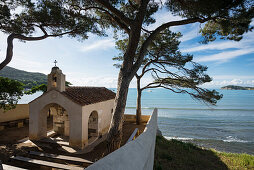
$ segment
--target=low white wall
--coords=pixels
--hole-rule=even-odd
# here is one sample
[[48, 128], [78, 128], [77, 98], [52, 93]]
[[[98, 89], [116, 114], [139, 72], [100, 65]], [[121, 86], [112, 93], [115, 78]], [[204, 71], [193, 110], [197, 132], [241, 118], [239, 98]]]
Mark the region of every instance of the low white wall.
[[126, 144], [119, 149], [110, 154], [96, 162], [92, 165], [85, 169], [92, 170], [153, 170], [154, 156], [155, 142], [156, 138], [157, 124], [157, 109], [154, 109], [153, 113], [143, 133], [134, 140]]
[[28, 119], [29, 117], [29, 105], [27, 104], [17, 104], [15, 109], [11, 109], [11, 110], [4, 112], [1, 108], [0, 113], [0, 123], [3, 122], [13, 121], [21, 119]]

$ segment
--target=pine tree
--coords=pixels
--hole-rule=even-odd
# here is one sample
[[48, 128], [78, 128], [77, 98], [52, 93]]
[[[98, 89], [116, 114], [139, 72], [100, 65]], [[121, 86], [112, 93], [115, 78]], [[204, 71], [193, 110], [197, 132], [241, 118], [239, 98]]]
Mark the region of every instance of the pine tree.
[[[136, 124], [141, 124], [141, 98], [143, 90], [147, 89], [156, 88], [164, 88], [169, 90], [175, 93], [186, 93], [195, 99], [202, 101], [209, 104], [215, 105], [217, 101], [223, 96], [214, 90], [210, 90], [203, 88], [198, 87], [207, 82], [211, 82], [212, 80], [205, 72], [208, 68], [197, 63], [192, 61], [193, 56], [189, 54], [184, 55], [180, 52], [178, 47], [180, 43], [179, 38], [182, 36], [181, 33], [174, 33], [167, 29], [166, 29], [154, 39], [148, 48], [147, 53], [142, 64], [140, 68], [140, 73], [137, 72], [135, 75], [137, 82]], [[116, 41], [117, 48], [120, 52], [119, 56], [113, 58], [113, 60], [122, 61], [123, 59], [123, 54], [127, 47], [127, 39], [126, 39]], [[143, 87], [141, 87], [141, 79], [147, 74], [151, 74], [154, 80]], [[121, 64], [115, 64], [116, 67], [120, 68]], [[145, 35], [141, 39], [146, 39]]]
[[[100, 35], [104, 35], [104, 29], [114, 28], [115, 33], [128, 39], [127, 47], [123, 55], [123, 60], [118, 77], [117, 91], [114, 108], [114, 114], [108, 137], [109, 151], [113, 151], [119, 147], [122, 136], [123, 114], [124, 115], [129, 84], [141, 66], [147, 53], [148, 48], [153, 41], [160, 33], [173, 26], [178, 26], [196, 23], [203, 23], [206, 25], [200, 30], [204, 38], [204, 44], [219, 38], [238, 41], [242, 39], [243, 34], [251, 30], [250, 23], [254, 14], [254, 1], [250, 0], [168, 0], [163, 5], [161, 1], [149, 0], [114, 0], [110, 1], [106, 0], [70, 0], [66, 1], [50, 0], [42, 0], [30, 2], [29, 0], [19, 1], [12, 0], [10, 4], [2, 0], [0, 8], [4, 11], [0, 13], [0, 30], [10, 34], [8, 38], [7, 60], [0, 64], [0, 69], [7, 64], [11, 59], [13, 46], [12, 41], [15, 37], [21, 40], [39, 40], [49, 36], [53, 37], [67, 34], [73, 37], [78, 36], [83, 38], [87, 37], [87, 32], [91, 32]], [[161, 5], [167, 10], [169, 14], [178, 15], [183, 18], [175, 21], [168, 21], [154, 29], [149, 29], [149, 25], [155, 22], [153, 16], [158, 10]], [[19, 4], [23, 5], [25, 11], [18, 15], [13, 17], [11, 13], [9, 12], [14, 3], [14, 9]], [[31, 37], [36, 28], [40, 30], [45, 34], [40, 37]], [[146, 39], [142, 40], [143, 34], [147, 34]]]

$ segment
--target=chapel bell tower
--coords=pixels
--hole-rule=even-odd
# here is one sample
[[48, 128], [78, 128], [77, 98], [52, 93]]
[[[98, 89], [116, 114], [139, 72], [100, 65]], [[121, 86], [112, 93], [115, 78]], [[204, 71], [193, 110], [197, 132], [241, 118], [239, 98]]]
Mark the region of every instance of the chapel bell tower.
[[55, 65], [52, 69], [50, 74], [48, 74], [48, 80], [47, 91], [54, 90], [56, 90], [60, 92], [65, 91], [65, 75], [61, 72], [63, 71], [56, 66], [57, 61], [55, 59]]

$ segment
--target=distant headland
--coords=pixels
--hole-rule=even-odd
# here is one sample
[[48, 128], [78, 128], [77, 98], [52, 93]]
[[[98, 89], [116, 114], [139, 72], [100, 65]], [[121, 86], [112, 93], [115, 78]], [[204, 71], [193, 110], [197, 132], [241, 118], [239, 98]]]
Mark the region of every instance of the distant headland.
[[221, 89], [228, 90], [254, 90], [254, 87], [245, 87], [232, 85], [228, 85], [228, 86], [221, 87]]

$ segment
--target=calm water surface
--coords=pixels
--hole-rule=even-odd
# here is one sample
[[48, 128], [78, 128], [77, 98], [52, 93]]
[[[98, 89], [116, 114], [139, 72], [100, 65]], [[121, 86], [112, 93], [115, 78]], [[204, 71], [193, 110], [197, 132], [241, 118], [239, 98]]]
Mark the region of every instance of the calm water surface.
[[[213, 148], [217, 150], [230, 152], [254, 154], [254, 90], [250, 91], [240, 90], [217, 90], [225, 96], [220, 100], [216, 106], [211, 107], [194, 100], [190, 96], [183, 94], [176, 94], [164, 89], [154, 89], [151, 91], [144, 91], [142, 98], [142, 114], [151, 114], [154, 107], [158, 107], [158, 125], [164, 136], [169, 139], [178, 139], [184, 141], [188, 141], [197, 144], [202, 147]], [[136, 99], [136, 89], [130, 89], [129, 92], [126, 113], [135, 113]]]
[[[169, 139], [177, 139], [194, 143], [200, 146], [210, 148], [214, 148], [217, 150], [230, 152], [254, 154], [254, 90], [250, 91], [240, 90], [217, 90], [224, 95], [223, 99], [218, 102], [217, 106], [209, 106], [194, 100], [190, 96], [183, 94], [176, 94], [164, 89], [153, 89], [152, 91], [144, 90], [142, 97], [142, 114], [152, 114], [153, 108], [158, 107], [158, 125], [164, 136]], [[129, 114], [135, 114], [136, 100], [136, 89], [129, 89], [126, 111]], [[24, 96], [19, 103], [27, 103], [36, 97], [40, 96], [43, 93], [37, 93], [31, 96]]]

